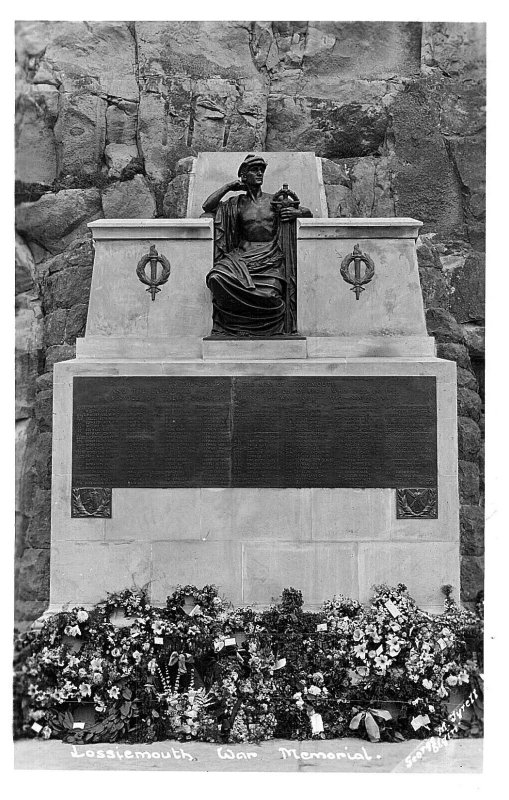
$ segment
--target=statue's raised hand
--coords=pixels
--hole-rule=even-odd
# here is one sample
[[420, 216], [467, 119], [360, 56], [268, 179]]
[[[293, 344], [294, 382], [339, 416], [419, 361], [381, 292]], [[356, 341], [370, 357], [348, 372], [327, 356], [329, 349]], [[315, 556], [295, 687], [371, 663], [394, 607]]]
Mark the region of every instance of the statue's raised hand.
[[244, 191], [246, 190], [246, 186], [244, 182], [242, 180], [238, 179], [239, 180], [232, 181], [229, 185], [229, 190], [232, 191]]
[[217, 210], [218, 206], [224, 195], [231, 191], [237, 191], [246, 190], [246, 186], [242, 180], [234, 180], [226, 184], [212, 193], [203, 204], [202, 208], [206, 214], [213, 214]]

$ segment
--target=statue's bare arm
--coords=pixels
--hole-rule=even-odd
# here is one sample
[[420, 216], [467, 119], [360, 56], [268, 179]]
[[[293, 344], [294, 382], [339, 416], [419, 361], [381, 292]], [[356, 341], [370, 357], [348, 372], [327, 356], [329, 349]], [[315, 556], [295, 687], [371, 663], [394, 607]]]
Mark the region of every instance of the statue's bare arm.
[[239, 191], [247, 189], [245, 185], [241, 180], [236, 180], [228, 183], [213, 192], [205, 201], [202, 207], [205, 213], [211, 213], [215, 212], [224, 195], [231, 191]]

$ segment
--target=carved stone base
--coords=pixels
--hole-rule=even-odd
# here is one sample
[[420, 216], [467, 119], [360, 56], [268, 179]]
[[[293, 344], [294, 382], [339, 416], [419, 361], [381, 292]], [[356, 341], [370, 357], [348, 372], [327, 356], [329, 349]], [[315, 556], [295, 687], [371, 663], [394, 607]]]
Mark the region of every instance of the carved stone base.
[[[233, 348], [299, 347], [307, 342], [293, 338], [270, 341], [203, 341], [202, 345], [225, 348], [222, 358], [176, 360], [77, 360], [55, 364], [55, 407], [52, 505], [51, 602], [54, 607], [95, 603], [111, 591], [118, 591], [133, 583], [141, 587], [149, 582], [151, 602], [162, 605], [177, 583], [216, 583], [232, 603], [269, 606], [285, 586], [299, 586], [308, 608], [318, 607], [325, 598], [341, 592], [367, 603], [373, 584], [404, 582], [419, 605], [427, 611], [441, 611], [443, 600], [439, 587], [447, 582], [459, 588], [459, 524], [457, 482], [455, 363], [437, 359], [335, 358], [301, 358], [228, 357]], [[187, 488], [112, 486], [113, 517], [71, 518], [73, 398], [73, 378], [135, 378], [151, 379], [163, 376], [215, 378], [268, 376], [319, 379], [326, 377], [401, 378], [404, 386], [410, 378], [436, 378], [438, 482], [399, 479], [388, 488], [250, 487], [239, 488], [197, 485]], [[438, 518], [396, 518], [396, 488], [422, 488], [427, 485], [438, 489]], [[326, 453], [340, 434], [332, 426], [327, 443], [316, 437], [316, 452]], [[352, 426], [367, 426], [369, 418], [352, 405]], [[110, 487], [108, 481], [74, 480], [74, 486]], [[295, 417], [287, 417], [281, 405], [282, 418], [295, 425]], [[408, 403], [416, 402], [414, 393], [408, 393]], [[263, 448], [256, 458], [265, 458]], [[201, 469], [201, 452], [196, 467]], [[286, 458], [283, 446], [279, 457]]]

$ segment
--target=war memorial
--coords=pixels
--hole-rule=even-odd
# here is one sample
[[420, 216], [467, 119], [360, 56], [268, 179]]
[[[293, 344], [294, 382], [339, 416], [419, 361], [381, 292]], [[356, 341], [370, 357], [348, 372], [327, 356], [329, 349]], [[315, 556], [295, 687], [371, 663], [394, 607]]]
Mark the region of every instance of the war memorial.
[[[77, 343], [76, 360], [55, 364], [51, 590], [50, 610], [60, 610], [67, 603], [88, 604], [134, 580], [139, 587], [149, 583], [152, 602], [161, 603], [178, 584], [216, 584], [235, 604], [270, 604], [286, 586], [298, 586], [311, 606], [338, 592], [366, 602], [373, 584], [405, 582], [420, 605], [435, 610], [441, 606], [440, 585], [459, 585], [459, 541], [455, 364], [435, 357], [435, 341], [427, 335], [414, 246], [421, 223], [412, 219], [329, 218], [324, 215], [322, 187], [315, 154], [282, 154], [204, 153], [197, 155], [189, 218], [174, 220], [99, 220], [90, 224], [96, 252], [86, 333]], [[207, 197], [214, 178], [221, 174], [222, 188]], [[199, 201], [216, 217], [197, 214]], [[287, 198], [269, 189], [291, 187]], [[262, 190], [266, 167], [269, 192]]]

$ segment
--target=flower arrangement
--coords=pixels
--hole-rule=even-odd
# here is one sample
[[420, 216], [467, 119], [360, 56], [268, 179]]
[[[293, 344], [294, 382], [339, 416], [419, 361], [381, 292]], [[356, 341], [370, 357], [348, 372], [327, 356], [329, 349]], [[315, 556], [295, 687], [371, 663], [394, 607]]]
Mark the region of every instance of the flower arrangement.
[[444, 611], [434, 616], [419, 610], [402, 583], [395, 587], [377, 586], [369, 607], [339, 595], [325, 602], [318, 612], [304, 612], [302, 594], [294, 588], [284, 589], [280, 603], [266, 610], [234, 608], [218, 595], [216, 587], [178, 586], [163, 608], [152, 608], [144, 590], [127, 590], [109, 596], [92, 609], [78, 608], [52, 615], [39, 630], [28, 630], [17, 637], [15, 647], [15, 733], [75, 742], [152, 741], [168, 739], [226, 742], [260, 741], [275, 737], [305, 739], [358, 735], [374, 741], [394, 741], [443, 733], [455, 696], [460, 699], [475, 690], [476, 701], [462, 718], [456, 735], [482, 735], [482, 603], [473, 613], [455, 605], [450, 587], [444, 587]]

